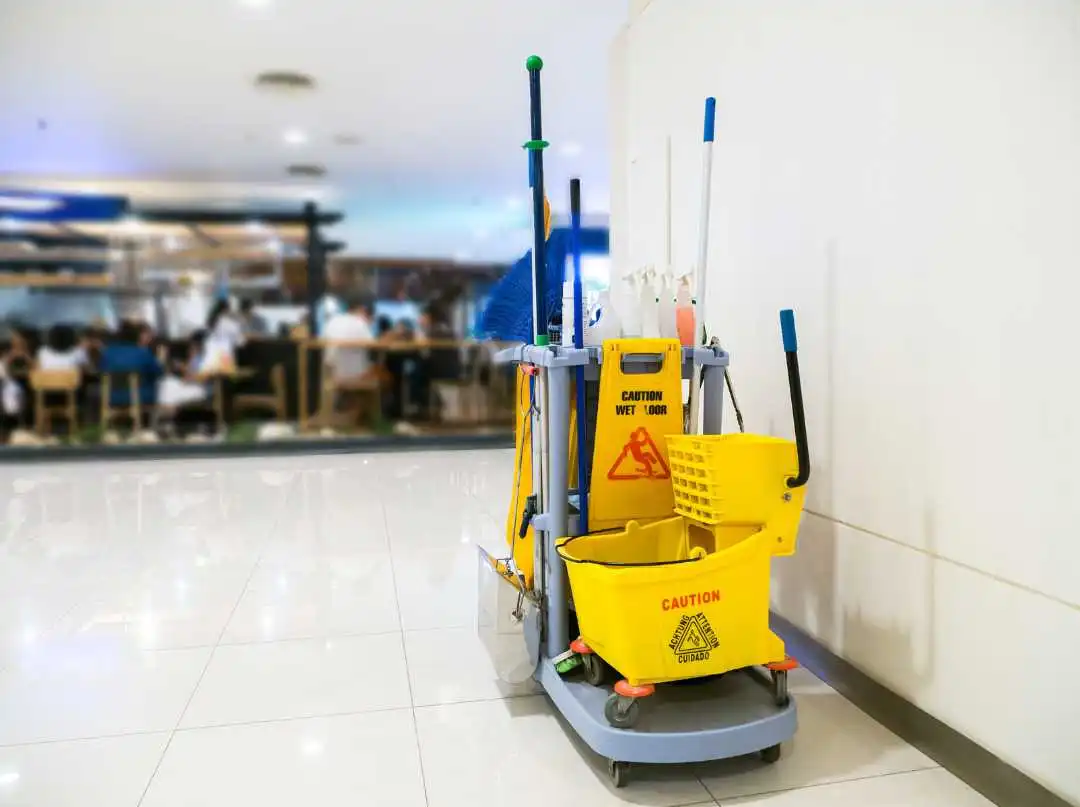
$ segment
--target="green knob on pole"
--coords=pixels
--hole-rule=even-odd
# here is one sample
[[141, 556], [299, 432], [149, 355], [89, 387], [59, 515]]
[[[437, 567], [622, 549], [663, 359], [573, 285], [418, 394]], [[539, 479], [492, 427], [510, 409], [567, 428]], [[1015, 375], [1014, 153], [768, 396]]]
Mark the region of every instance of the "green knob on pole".
[[543, 61], [538, 55], [531, 55], [526, 61], [526, 69], [529, 71], [540, 71], [543, 67]]

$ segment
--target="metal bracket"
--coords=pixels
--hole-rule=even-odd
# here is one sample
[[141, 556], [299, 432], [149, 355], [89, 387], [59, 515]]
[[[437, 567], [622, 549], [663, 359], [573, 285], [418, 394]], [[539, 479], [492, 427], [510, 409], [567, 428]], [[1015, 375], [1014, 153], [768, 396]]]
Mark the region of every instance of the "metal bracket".
[[542, 347], [534, 345], [521, 345], [500, 351], [493, 357], [496, 364], [518, 363], [535, 365], [550, 368], [583, 366], [598, 361], [598, 356], [601, 351], [600, 347], [594, 347], [578, 349], [552, 345]]

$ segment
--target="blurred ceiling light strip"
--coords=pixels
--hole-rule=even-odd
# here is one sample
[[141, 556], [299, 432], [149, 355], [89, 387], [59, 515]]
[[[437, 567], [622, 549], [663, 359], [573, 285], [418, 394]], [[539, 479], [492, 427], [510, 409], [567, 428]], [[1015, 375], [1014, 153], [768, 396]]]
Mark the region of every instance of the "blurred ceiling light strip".
[[0, 210], [10, 212], [41, 214], [51, 212], [64, 207], [64, 200], [51, 197], [25, 196], [16, 196], [0, 193]]

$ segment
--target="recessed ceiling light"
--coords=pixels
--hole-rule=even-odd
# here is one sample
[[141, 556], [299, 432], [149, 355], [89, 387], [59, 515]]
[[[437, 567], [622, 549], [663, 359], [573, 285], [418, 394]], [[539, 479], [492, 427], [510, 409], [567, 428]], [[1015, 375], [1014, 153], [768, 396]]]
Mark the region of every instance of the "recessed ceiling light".
[[327, 171], [324, 166], [317, 164], [292, 164], [285, 169], [289, 175], [295, 177], [320, 178], [326, 175]]
[[573, 141], [569, 141], [561, 145], [559, 149], [561, 156], [569, 158], [580, 156], [583, 152], [583, 148], [581, 144]]
[[303, 145], [308, 142], [308, 135], [302, 130], [293, 127], [292, 129], [286, 130], [283, 136], [284, 142], [289, 145], [296, 146]]
[[314, 90], [316, 86], [316, 81], [311, 75], [297, 71], [285, 70], [269, 70], [257, 75], [254, 82], [257, 88], [266, 90], [284, 92], [301, 92]]

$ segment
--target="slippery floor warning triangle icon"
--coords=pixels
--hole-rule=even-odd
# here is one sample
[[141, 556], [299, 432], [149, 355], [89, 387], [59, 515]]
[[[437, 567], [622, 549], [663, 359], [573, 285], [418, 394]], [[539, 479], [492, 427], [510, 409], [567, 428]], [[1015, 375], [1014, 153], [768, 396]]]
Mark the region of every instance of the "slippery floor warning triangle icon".
[[696, 619], [692, 619], [686, 626], [676, 647], [674, 652], [677, 654], [689, 653], [698, 651], [705, 647], [706, 643]]
[[670, 469], [646, 428], [640, 427], [632, 432], [627, 443], [623, 447], [618, 457], [606, 475], [609, 480], [627, 480], [650, 479], [664, 480], [670, 478]]
[[719, 647], [719, 641], [711, 626], [703, 613], [692, 615], [683, 615], [668, 645], [680, 662], [693, 661], [702, 661], [708, 658], [711, 651]]

